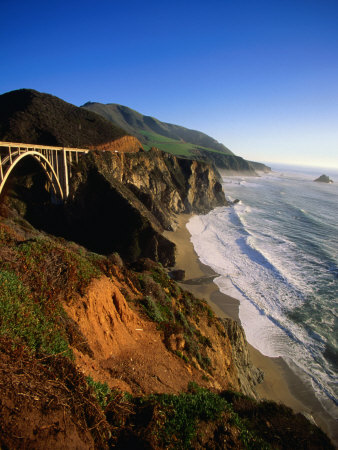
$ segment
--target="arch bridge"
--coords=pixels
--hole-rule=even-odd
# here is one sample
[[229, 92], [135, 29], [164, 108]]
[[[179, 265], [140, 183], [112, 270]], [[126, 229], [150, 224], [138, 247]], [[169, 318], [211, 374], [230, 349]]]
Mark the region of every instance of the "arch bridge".
[[29, 156], [34, 158], [40, 165], [46, 174], [52, 189], [52, 193], [63, 201], [65, 201], [69, 195], [69, 179], [72, 174], [72, 162], [78, 162], [80, 155], [90, 152], [88, 149], [83, 149], [37, 145], [32, 144], [5, 142], [0, 142], [0, 195], [11, 173], [16, 165], [24, 158]]

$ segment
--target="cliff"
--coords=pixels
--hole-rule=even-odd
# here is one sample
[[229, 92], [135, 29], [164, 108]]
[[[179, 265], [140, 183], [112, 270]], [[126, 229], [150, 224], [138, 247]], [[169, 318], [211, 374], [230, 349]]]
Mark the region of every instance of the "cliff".
[[268, 402], [258, 402], [238, 391], [255, 395], [254, 388], [260, 376], [247, 359], [245, 338], [240, 328], [230, 320], [223, 322], [215, 317], [208, 305], [182, 289], [168, 277], [164, 268], [145, 258], [128, 268], [116, 253], [107, 257], [89, 252], [76, 244], [38, 232], [23, 220], [0, 218], [0, 235], [0, 443], [5, 448], [137, 448], [164, 449], [170, 446], [181, 448], [242, 448], [249, 443], [256, 448], [278, 448], [281, 442], [287, 443], [286, 448], [301, 448], [311, 435], [312, 448], [332, 448], [326, 436], [301, 415], [294, 415], [290, 409]]
[[102, 144], [98, 144], [89, 146], [91, 150], [107, 151], [118, 152], [125, 152], [132, 153], [140, 151], [142, 149], [142, 145], [138, 139], [133, 136], [124, 136], [119, 138], [112, 141], [106, 142]]
[[216, 206], [227, 204], [221, 186], [219, 176], [209, 165], [192, 161], [180, 159], [154, 149], [151, 151], [126, 154], [120, 153], [92, 153], [83, 158], [72, 180], [70, 197], [66, 209], [67, 237], [101, 253], [117, 251], [130, 262], [140, 257], [149, 257], [166, 265], [173, 265], [175, 246], [161, 235], [163, 228], [169, 229], [174, 225], [175, 213], [205, 212]]
[[96, 252], [106, 254], [117, 251], [128, 261], [134, 261], [141, 257], [148, 257], [160, 262], [166, 266], [174, 264], [175, 252], [175, 245], [161, 235], [163, 229], [170, 229], [175, 226], [175, 217], [176, 213], [205, 212], [217, 206], [226, 204], [218, 173], [206, 163], [181, 159], [154, 149], [149, 152], [128, 153], [99, 151], [90, 153], [81, 158], [79, 165], [73, 165], [70, 189], [70, 196], [66, 205], [51, 205], [41, 169], [28, 158], [22, 166], [17, 169], [9, 181], [3, 205], [9, 203], [36, 227], [79, 243]]
[[223, 171], [229, 174], [234, 174], [239, 173], [244, 174], [250, 176], [257, 176], [256, 172], [251, 163], [242, 158], [235, 155], [227, 155], [219, 153], [213, 152], [209, 152], [200, 148], [193, 151], [195, 155], [199, 160], [203, 160], [207, 162], [212, 162], [222, 173]]
[[260, 172], [267, 173], [271, 172], [271, 167], [268, 166], [262, 163], [251, 161], [247, 161], [253, 168], [255, 170]]
[[298, 449], [310, 439], [315, 448], [331, 448], [328, 438], [301, 415], [295, 415], [286, 407], [256, 400], [255, 386], [262, 379], [262, 373], [250, 363], [244, 332], [233, 319], [219, 320], [207, 304], [183, 289], [168, 276], [166, 265], [173, 265], [176, 247], [162, 235], [162, 230], [174, 227], [176, 214], [187, 212], [203, 213], [216, 206], [226, 204], [217, 170], [205, 162], [182, 159], [155, 149], [148, 152], [137, 151], [138, 141], [120, 135], [119, 150], [106, 147], [83, 156], [78, 164], [73, 163], [70, 200], [64, 205], [51, 205], [43, 173], [37, 163], [29, 158], [13, 172], [1, 200], [0, 237], [0, 446], [6, 448], [147, 448], [151, 449], [180, 448], [242, 448], [249, 443], [255, 448], [279, 447], [281, 442]]

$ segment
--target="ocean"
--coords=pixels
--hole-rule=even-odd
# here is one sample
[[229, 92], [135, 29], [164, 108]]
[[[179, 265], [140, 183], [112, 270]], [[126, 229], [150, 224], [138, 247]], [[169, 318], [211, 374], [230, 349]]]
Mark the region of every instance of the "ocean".
[[[241, 200], [231, 207], [219, 207], [205, 215], [192, 217], [187, 226], [196, 252], [201, 262], [209, 266], [219, 275], [214, 281], [222, 292], [240, 300], [239, 317], [246, 333], [248, 342], [265, 355], [272, 357], [283, 357], [292, 370], [307, 384], [311, 386], [322, 405], [332, 417], [338, 418], [338, 313], [337, 309], [338, 291], [338, 171], [285, 166], [274, 166], [273, 172], [259, 177], [223, 176], [223, 189], [228, 200]], [[333, 184], [316, 183], [312, 181], [324, 172], [334, 180]]]

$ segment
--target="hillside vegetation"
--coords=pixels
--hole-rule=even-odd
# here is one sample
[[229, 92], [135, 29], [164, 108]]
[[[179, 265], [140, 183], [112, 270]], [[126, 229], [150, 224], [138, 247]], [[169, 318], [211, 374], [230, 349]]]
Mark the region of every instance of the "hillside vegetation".
[[[111, 103], [106, 105], [92, 102], [88, 102], [81, 107], [97, 113], [129, 132], [130, 134], [135, 135], [146, 145], [150, 148], [154, 146], [159, 148], [165, 150], [162, 146], [154, 145], [160, 141], [158, 135], [166, 137], [172, 145], [171, 148], [175, 154], [184, 155], [192, 155], [193, 152], [184, 153], [179, 152], [181, 142], [186, 144], [183, 150], [185, 152], [189, 149], [191, 150], [199, 146], [209, 148], [225, 154], [233, 154], [228, 148], [221, 144], [211, 137], [202, 132], [185, 128], [181, 126], [163, 122], [153, 117], [143, 115], [140, 113], [125, 106]], [[173, 145], [176, 140], [177, 149]]]
[[255, 170], [268, 172], [272, 170], [263, 164], [247, 161], [240, 157], [235, 155], [225, 146], [206, 134], [199, 131], [193, 130], [177, 125], [162, 122], [155, 118], [149, 116], [145, 116], [138, 112], [125, 106], [111, 103], [109, 104], [104, 104], [93, 102], [87, 102], [82, 108], [93, 111], [112, 122], [112, 123], [125, 129], [127, 132], [136, 137], [142, 142], [144, 149], [148, 150], [153, 147], [159, 148], [161, 150], [175, 155], [214, 163], [218, 168], [235, 173], [241, 172], [247, 175], [256, 175]]
[[[73, 243], [38, 232], [19, 217], [0, 219], [0, 415], [0, 444], [2, 448], [119, 448], [176, 449], [309, 448], [328, 449], [333, 448], [326, 436], [300, 414], [294, 415], [290, 409], [271, 402], [261, 402], [233, 390], [239, 388], [227, 329], [206, 304], [184, 291], [169, 278], [161, 266], [145, 259], [129, 269], [117, 254], [106, 257], [89, 252]], [[223, 351], [222, 359], [217, 357]]]
[[21, 89], [0, 95], [0, 141], [7, 141], [56, 146], [87, 148], [113, 141], [123, 137], [127, 134], [125, 131], [98, 115], [70, 104], [54, 96], [27, 89]]

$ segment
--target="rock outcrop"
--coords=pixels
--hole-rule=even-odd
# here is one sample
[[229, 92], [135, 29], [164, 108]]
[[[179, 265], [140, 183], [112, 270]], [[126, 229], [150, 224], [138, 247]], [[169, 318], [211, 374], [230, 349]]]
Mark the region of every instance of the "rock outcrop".
[[141, 257], [148, 257], [169, 266], [174, 265], [175, 255], [175, 245], [162, 235], [163, 229], [172, 229], [175, 225], [175, 214], [195, 212], [204, 213], [217, 206], [227, 204], [221, 185], [219, 174], [206, 163], [181, 159], [155, 149], [148, 152], [127, 153], [103, 151], [92, 152], [82, 157], [79, 164], [73, 167], [70, 196], [66, 205], [51, 205], [48, 192], [45, 188], [44, 174], [39, 165], [29, 158], [11, 174], [2, 198], [2, 208], [13, 208], [35, 227], [77, 242], [98, 253], [107, 254], [117, 251], [128, 261], [134, 261]]
[[218, 173], [206, 163], [181, 159], [154, 149], [148, 152], [128, 153], [94, 152], [83, 157], [71, 181], [71, 195], [65, 209], [65, 235], [93, 250], [105, 254], [117, 251], [130, 262], [140, 257], [148, 257], [167, 265], [174, 265], [175, 245], [161, 235], [163, 228], [170, 229], [174, 226], [175, 214], [195, 212], [200, 213], [205, 212], [217, 206], [226, 204]]
[[[173, 225], [174, 214], [183, 213], [204, 213], [218, 206], [227, 204], [222, 188], [220, 174], [208, 164], [179, 158], [154, 148], [147, 152], [126, 155], [120, 154], [97, 154], [91, 159], [99, 171], [108, 179], [113, 179], [129, 189], [156, 218], [166, 230]], [[74, 186], [77, 182], [73, 180]]]
[[313, 181], [318, 182], [326, 183], [330, 184], [328, 183], [333, 183], [333, 179], [332, 181], [327, 175], [324, 174], [322, 175]]
[[238, 370], [238, 381], [240, 386], [240, 390], [247, 395], [256, 397], [254, 386], [263, 381], [264, 375], [261, 370], [253, 366], [249, 354], [248, 345], [243, 328], [238, 322], [230, 318], [224, 318], [222, 321], [228, 337], [232, 346], [234, 362]]
[[254, 168], [249, 162], [242, 158], [238, 156], [234, 155], [230, 155], [214, 152], [210, 152], [203, 149], [197, 148], [194, 152], [196, 158], [214, 164], [219, 170], [224, 171], [228, 174], [236, 174], [241, 173], [250, 176], [257, 176]]

